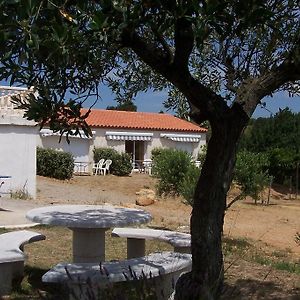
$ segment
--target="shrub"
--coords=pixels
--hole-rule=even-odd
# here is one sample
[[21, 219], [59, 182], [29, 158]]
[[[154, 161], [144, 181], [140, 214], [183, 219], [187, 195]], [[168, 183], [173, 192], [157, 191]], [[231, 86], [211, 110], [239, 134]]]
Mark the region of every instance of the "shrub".
[[126, 153], [120, 153], [122, 154], [118, 154], [118, 155], [115, 159], [115, 166], [113, 174], [117, 175], [118, 176], [126, 176], [130, 174], [132, 170], [132, 166], [131, 159], [130, 155]]
[[179, 186], [179, 191], [180, 195], [182, 195], [185, 200], [186, 204], [193, 205], [193, 199], [195, 191], [196, 186], [200, 175], [200, 169], [193, 164], [189, 164], [188, 170], [187, 171], [184, 177]]
[[115, 149], [109, 148], [94, 148], [93, 153], [94, 151], [94, 161], [97, 162], [101, 159], [103, 158], [104, 160], [111, 159], [112, 163], [110, 167], [110, 172], [113, 174], [120, 176], [125, 176], [130, 174], [132, 170], [132, 166], [130, 156], [129, 154], [125, 153], [119, 154]]
[[207, 145], [203, 145], [199, 148], [201, 148], [198, 154], [197, 159], [201, 163], [200, 166], [203, 166], [206, 156], [207, 152]]
[[151, 154], [151, 159], [154, 160], [156, 156], [157, 157], [160, 153], [161, 154], [164, 149], [162, 148], [157, 147], [157, 148], [152, 149]]
[[274, 176], [276, 182], [280, 184], [287, 184], [292, 176], [292, 183], [296, 186], [296, 180], [295, 176], [297, 163], [300, 159], [300, 155], [291, 149], [281, 148], [270, 149], [267, 153], [269, 158], [270, 164], [270, 174]]
[[247, 196], [251, 196], [255, 200], [255, 204], [259, 198], [259, 194], [269, 182], [269, 178], [267, 170], [269, 163], [267, 156], [264, 154], [253, 153], [245, 150], [239, 152], [237, 156], [237, 160], [234, 173], [234, 180], [240, 185], [242, 194], [243, 197], [238, 197], [241, 198]]
[[189, 154], [183, 151], [172, 149], [161, 149], [159, 154], [153, 157], [153, 163], [154, 165], [152, 169], [153, 175], [158, 178], [157, 191], [159, 195], [172, 193], [173, 194], [179, 194], [179, 188], [180, 184], [185, 176], [191, 163], [191, 158]]
[[51, 177], [59, 179], [69, 179], [72, 177], [74, 168], [74, 161], [73, 157], [71, 153], [59, 151], [51, 149], [44, 149], [37, 147], [37, 174], [42, 176]]

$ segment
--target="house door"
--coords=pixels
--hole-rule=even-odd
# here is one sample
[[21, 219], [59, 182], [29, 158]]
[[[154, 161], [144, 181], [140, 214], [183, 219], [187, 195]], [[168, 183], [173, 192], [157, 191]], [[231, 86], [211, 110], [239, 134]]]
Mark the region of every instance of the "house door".
[[132, 158], [133, 162], [141, 162], [144, 160], [144, 156], [145, 142], [143, 141], [133, 141], [127, 140], [129, 141], [125, 141], [125, 152], [130, 154], [131, 158]]

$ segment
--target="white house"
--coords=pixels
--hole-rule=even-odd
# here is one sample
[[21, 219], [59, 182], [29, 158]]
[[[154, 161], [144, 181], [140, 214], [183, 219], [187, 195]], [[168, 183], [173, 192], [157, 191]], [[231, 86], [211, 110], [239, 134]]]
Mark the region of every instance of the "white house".
[[30, 91], [24, 88], [16, 88], [0, 86], [0, 195], [18, 192], [21, 192], [34, 198], [36, 197], [36, 141], [38, 134], [38, 128], [35, 123], [27, 120], [23, 118], [23, 111], [16, 109], [15, 108], [11, 101], [11, 95], [22, 97]]
[[[75, 159], [75, 164], [80, 165], [86, 171], [90, 170], [91, 165], [93, 162], [93, 151], [94, 147], [109, 147], [121, 152], [126, 152], [131, 154], [133, 160], [138, 162], [150, 158], [152, 149], [159, 147], [168, 148], [173, 148], [187, 151], [196, 159], [202, 145], [206, 145], [206, 129], [192, 123], [173, 116], [168, 114], [106, 110], [102, 110], [92, 109], [87, 121], [91, 128], [93, 133], [93, 138], [88, 138], [84, 135], [70, 138], [70, 145], [64, 139], [58, 144], [58, 135], [47, 129], [42, 129], [37, 144], [42, 147], [49, 148], [71, 152]], [[82, 113], [86, 113], [85, 108]]]

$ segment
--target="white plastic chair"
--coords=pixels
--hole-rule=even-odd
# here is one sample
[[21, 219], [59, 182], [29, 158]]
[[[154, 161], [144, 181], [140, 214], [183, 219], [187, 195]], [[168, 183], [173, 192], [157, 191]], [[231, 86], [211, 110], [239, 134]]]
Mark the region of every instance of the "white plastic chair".
[[103, 174], [105, 177], [106, 173], [109, 173], [109, 169], [111, 164], [112, 164], [112, 160], [108, 159], [107, 159], [103, 165], [104, 165], [104, 167], [102, 166], [100, 169], [100, 174]]
[[100, 159], [98, 163], [94, 163], [93, 167], [92, 170], [93, 168], [93, 173], [94, 175], [98, 175], [98, 173], [101, 174], [101, 169], [104, 163], [104, 159]]
[[145, 173], [151, 175], [152, 164], [152, 160], [150, 159], [146, 159], [143, 161], [143, 165]]

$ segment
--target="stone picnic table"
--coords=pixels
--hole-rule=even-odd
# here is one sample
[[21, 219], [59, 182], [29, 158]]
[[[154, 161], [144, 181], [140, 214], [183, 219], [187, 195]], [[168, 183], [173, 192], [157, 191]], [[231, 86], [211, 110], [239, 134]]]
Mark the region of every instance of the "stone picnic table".
[[78, 263], [91, 263], [105, 261], [105, 231], [113, 227], [124, 227], [130, 225], [135, 225], [149, 222], [152, 218], [149, 213], [139, 209], [133, 209], [129, 208], [117, 207], [110, 205], [56, 205], [52, 206], [48, 206], [33, 209], [27, 212], [26, 217], [30, 220], [38, 223], [57, 226], [63, 226], [69, 228], [73, 233], [73, 262]]

